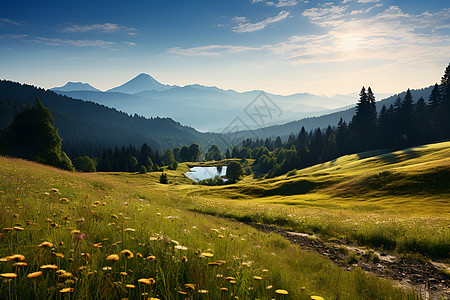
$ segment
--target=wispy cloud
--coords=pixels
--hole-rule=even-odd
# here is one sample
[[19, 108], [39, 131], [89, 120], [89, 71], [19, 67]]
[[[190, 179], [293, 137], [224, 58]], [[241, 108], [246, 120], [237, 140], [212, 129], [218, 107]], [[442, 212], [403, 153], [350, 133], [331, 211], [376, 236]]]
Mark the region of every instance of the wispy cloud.
[[[252, 0], [252, 2], [253, 4], [258, 3], [263, 3], [268, 6], [285, 7], [290, 6], [294, 6], [298, 4], [300, 2], [297, 0], [279, 0], [275, 2], [276, 1], [258, 0]], [[303, 2], [308, 3], [308, 1], [305, 1]]]
[[[109, 48], [114, 46], [118, 46], [118, 43], [109, 41], [101, 40], [83, 40], [65, 39], [42, 37], [32, 36], [24, 34], [9, 34], [1, 36], [0, 35], [0, 39], [12, 39], [21, 40], [25, 42], [32, 42], [40, 44], [43, 44], [51, 46], [66, 46], [87, 47], [92, 47]], [[134, 43], [130, 43], [127, 45], [131, 45]]]
[[[450, 7], [434, 12], [425, 12], [417, 14], [410, 14], [403, 12], [397, 5], [386, 8], [376, 1], [358, 0], [364, 3], [348, 5], [343, 3], [322, 5], [304, 10], [302, 15], [308, 18], [312, 24], [319, 26], [324, 33], [315, 35], [307, 34], [291, 36], [288, 40], [274, 44], [268, 44], [257, 47], [249, 47], [233, 45], [210, 45], [185, 49], [179, 48], [169, 49], [169, 53], [193, 56], [215, 56], [250, 51], [264, 51], [286, 60], [292, 64], [320, 63], [331, 62], [349, 62], [359, 60], [367, 60], [378, 61], [382, 64], [393, 63], [413, 64], [422, 61], [428, 61], [441, 57], [447, 57], [450, 52], [450, 36], [447, 31], [450, 27]], [[234, 20], [242, 25], [235, 30], [238, 32], [250, 32], [254, 29], [261, 29], [261, 25], [251, 24], [245, 17], [239, 17]], [[278, 18], [283, 20], [283, 15]]]
[[245, 52], [253, 50], [258, 50], [258, 48], [247, 47], [243, 46], [221, 45], [208, 45], [206, 46], [201, 46], [197, 47], [185, 48], [176, 47], [168, 49], [168, 53], [177, 55], [186, 56], [218, 56], [222, 54], [228, 54]]
[[0, 18], [0, 25], [5, 24], [3, 23], [7, 23], [12, 24], [17, 26], [21, 26], [23, 24], [20, 24], [20, 23], [7, 18]]
[[247, 18], [243, 17], [236, 17], [232, 20], [238, 24], [232, 29], [234, 32], [241, 33], [246, 33], [251, 32], [258, 31], [263, 29], [270, 24], [275, 23], [281, 21], [285, 19], [289, 16], [290, 13], [286, 11], [281, 11], [277, 16], [273, 17], [269, 17], [262, 21], [254, 23], [248, 22]]
[[136, 34], [137, 30], [133, 28], [131, 28], [117, 24], [111, 23], [103, 23], [105, 24], [100, 24], [80, 25], [76, 25], [76, 24], [65, 27], [62, 31], [67, 32], [84, 32], [95, 31], [103, 33], [113, 33], [121, 31], [124, 31], [131, 35], [132, 35]]

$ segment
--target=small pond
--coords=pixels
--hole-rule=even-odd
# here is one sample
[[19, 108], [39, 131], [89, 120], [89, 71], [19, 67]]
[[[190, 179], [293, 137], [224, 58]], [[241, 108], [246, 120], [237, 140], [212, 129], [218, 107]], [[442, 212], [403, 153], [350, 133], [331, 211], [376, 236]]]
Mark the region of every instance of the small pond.
[[[185, 175], [196, 182], [207, 179], [212, 179], [216, 176], [225, 176], [227, 167], [225, 166], [221, 166], [223, 167], [194, 167], [190, 169], [190, 172], [186, 172]], [[221, 168], [221, 172], [219, 172], [219, 168]], [[226, 179], [223, 180], [226, 181]]]

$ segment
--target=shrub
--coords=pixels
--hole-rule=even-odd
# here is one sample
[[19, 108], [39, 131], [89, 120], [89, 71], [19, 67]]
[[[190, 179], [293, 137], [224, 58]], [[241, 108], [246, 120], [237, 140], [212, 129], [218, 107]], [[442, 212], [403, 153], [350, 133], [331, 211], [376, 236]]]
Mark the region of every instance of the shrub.
[[163, 184], [168, 184], [168, 178], [166, 173], [162, 173], [160, 177], [160, 183]]
[[141, 165], [139, 169], [139, 173], [142, 174], [148, 173], [147, 172], [147, 168], [143, 165]]

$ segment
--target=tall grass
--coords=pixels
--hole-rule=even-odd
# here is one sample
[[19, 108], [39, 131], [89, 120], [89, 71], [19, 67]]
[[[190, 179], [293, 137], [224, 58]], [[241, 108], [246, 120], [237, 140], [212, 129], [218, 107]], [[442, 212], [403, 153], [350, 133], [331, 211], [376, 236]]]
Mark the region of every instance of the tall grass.
[[[6, 258], [15, 254], [24, 255], [26, 266], [19, 266], [13, 260], [0, 262], [0, 274], [15, 273], [17, 278], [1, 280], [0, 287], [0, 299], [147, 299], [151, 297], [162, 299], [273, 299], [310, 299], [310, 295], [320, 295], [327, 299], [417, 299], [411, 291], [393, 287], [391, 283], [358, 270], [344, 271], [320, 256], [301, 251], [278, 236], [262, 234], [249, 227], [225, 220], [177, 208], [175, 200], [157, 188], [136, 189], [126, 175], [118, 175], [114, 180], [107, 176], [70, 173], [19, 160], [0, 158], [0, 223], [2, 235], [0, 239], [0, 257]], [[153, 188], [159, 185], [153, 175], [141, 174], [134, 178], [148, 182]], [[290, 294], [283, 296], [275, 294], [277, 289], [286, 289]], [[41, 270], [43, 275], [28, 279], [27, 275]], [[107, 261], [107, 255], [118, 254], [118, 261]], [[44, 241], [52, 243], [52, 247], [38, 247]], [[134, 256], [127, 259], [123, 250], [129, 250]], [[56, 269], [42, 269], [42, 265], [55, 265]], [[4, 230], [16, 226], [24, 229]], [[140, 283], [138, 279], [147, 279], [147, 283]]]

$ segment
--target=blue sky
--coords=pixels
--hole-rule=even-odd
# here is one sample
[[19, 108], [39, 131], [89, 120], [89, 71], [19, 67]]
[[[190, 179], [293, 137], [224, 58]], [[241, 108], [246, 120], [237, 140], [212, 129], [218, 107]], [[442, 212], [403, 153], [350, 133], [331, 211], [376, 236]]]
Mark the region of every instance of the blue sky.
[[408, 88], [420, 88], [433, 84], [439, 80], [450, 59], [450, 6], [447, 0], [418, 1], [352, 0], [327, 1], [278, 0], [176, 1], [168, 1], [26, 1], [10, 1], [3, 3], [0, 13], [0, 77], [47, 88], [64, 85], [67, 81], [82, 81], [104, 90], [121, 84], [142, 72], [148, 73], [163, 83], [183, 85], [197, 83], [242, 91], [260, 89], [279, 94], [306, 92], [329, 95], [357, 92], [364, 85], [370, 85], [375, 92], [399, 92]]

